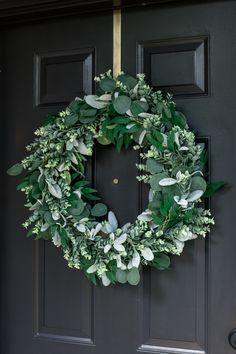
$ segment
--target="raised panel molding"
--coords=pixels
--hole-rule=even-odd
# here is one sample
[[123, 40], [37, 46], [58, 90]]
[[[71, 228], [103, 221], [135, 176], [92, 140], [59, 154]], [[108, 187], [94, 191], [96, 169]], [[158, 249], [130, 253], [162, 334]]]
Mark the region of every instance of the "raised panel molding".
[[[169, 327], [169, 332], [162, 336], [157, 333], [164, 332], [162, 325], [158, 323], [158, 313], [159, 305], [156, 309], [155, 299], [153, 295], [157, 282], [160, 282], [160, 277], [156, 272], [154, 273], [150, 270], [144, 271], [143, 281], [143, 285], [140, 290], [141, 294], [140, 309], [140, 340], [141, 344], [138, 349], [139, 352], [149, 352], [159, 354], [206, 354], [205, 332], [206, 334], [206, 300], [205, 295], [206, 291], [205, 258], [205, 240], [200, 240], [194, 241], [193, 250], [188, 249], [193, 245], [187, 244], [188, 250], [185, 250], [184, 258], [188, 257], [188, 264], [192, 257], [195, 263], [189, 265], [190, 269], [187, 273], [188, 277], [193, 277], [192, 282], [189, 280], [189, 287], [194, 281], [194, 290], [188, 292], [193, 295], [193, 299], [189, 300], [182, 289], [178, 289], [173, 295], [173, 298], [168, 297], [165, 301], [160, 297], [161, 301], [164, 301], [164, 308], [169, 308], [169, 312], [174, 305], [181, 307], [179, 312], [183, 309], [183, 316], [188, 319], [180, 332], [185, 332], [185, 336], [190, 338], [182, 338], [178, 333], [178, 328], [173, 328], [173, 324], [171, 318], [166, 318], [166, 323], [164, 328]], [[186, 297], [186, 306], [190, 308], [190, 313], [193, 313], [192, 317], [185, 314], [188, 310], [182, 307], [185, 302], [185, 300], [180, 301], [180, 304], [176, 299], [176, 305], [174, 299], [180, 297], [180, 294]], [[186, 266], [182, 259], [177, 259], [174, 268], [172, 272], [178, 273], [177, 278], [180, 274], [179, 266], [181, 261]], [[162, 278], [163, 284], [171, 281]], [[157, 288], [155, 294], [161, 292], [161, 288]], [[163, 311], [160, 315], [163, 322]], [[175, 324], [178, 324], [178, 319], [175, 319]], [[183, 289], [184, 287], [183, 282], [180, 283]], [[155, 315], [155, 319], [150, 319]], [[178, 286], [175, 282], [174, 287]], [[183, 320], [182, 318], [182, 326], [183, 327]], [[175, 333], [172, 335], [169, 333]]]
[[143, 72], [146, 74], [147, 80], [154, 89], [172, 93], [176, 96], [186, 97], [190, 96], [208, 95], [208, 40], [207, 36], [200, 36], [198, 37], [170, 39], [155, 41], [139, 42], [137, 48], [137, 72]]
[[[209, 235], [205, 240], [201, 238], [186, 244], [183, 256], [180, 258], [173, 257], [173, 268], [170, 272], [152, 271], [152, 269], [144, 269], [142, 279], [142, 283], [139, 289], [139, 346], [136, 351], [143, 353], [170, 354], [204, 354], [208, 353], [207, 346], [206, 334], [208, 330], [208, 319], [207, 315], [208, 301], [208, 269], [210, 249]], [[198, 137], [197, 142], [205, 144], [207, 150], [210, 151], [210, 137]], [[181, 325], [178, 329], [179, 318], [171, 317], [173, 307], [178, 306], [181, 319]], [[210, 177], [210, 161], [206, 167]], [[159, 317], [166, 322], [164, 325], [158, 321]], [[206, 208], [209, 208], [209, 199], [206, 202]], [[169, 290], [170, 294], [165, 291], [165, 285]], [[165, 320], [165, 309], [168, 316]], [[171, 292], [171, 287], [173, 283], [173, 292]]]
[[34, 87], [35, 107], [63, 104], [67, 104], [76, 96], [81, 96], [92, 93], [94, 72], [94, 48], [84, 48], [82, 49], [68, 50], [43, 53], [39, 53], [35, 54], [35, 72]]
[[[45, 340], [53, 342], [62, 342], [71, 344], [86, 345], [94, 346], [94, 296], [93, 287], [78, 270], [72, 270], [68, 268], [61, 254], [55, 254], [55, 248], [50, 242], [41, 241], [35, 242], [34, 263], [34, 310], [33, 314], [34, 328], [34, 339], [39, 340]], [[65, 291], [67, 284], [61, 284], [60, 279], [60, 272], [67, 272], [68, 284], [76, 284], [76, 286]], [[46, 280], [47, 272], [53, 272], [54, 276], [50, 275], [50, 283]], [[77, 300], [69, 300], [71, 296], [77, 297]], [[54, 279], [54, 283], [50, 287], [51, 279]], [[72, 304], [76, 304], [76, 307], [71, 308]], [[64, 275], [63, 279], [67, 279]], [[61, 310], [64, 308], [64, 312]]]

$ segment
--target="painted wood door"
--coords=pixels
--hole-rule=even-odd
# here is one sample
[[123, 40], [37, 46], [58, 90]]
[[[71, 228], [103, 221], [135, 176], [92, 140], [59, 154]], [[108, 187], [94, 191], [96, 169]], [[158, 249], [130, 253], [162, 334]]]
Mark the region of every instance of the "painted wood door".
[[[213, 180], [225, 179], [230, 186], [210, 200], [212, 210], [216, 218], [216, 224], [206, 241], [199, 239], [187, 245], [183, 257], [174, 257], [171, 270], [164, 272], [146, 269], [139, 286], [120, 285], [107, 288], [101, 286], [93, 287], [79, 271], [68, 269], [59, 250], [47, 242], [36, 242], [25, 238], [25, 232], [21, 225], [27, 214], [23, 206], [24, 198], [15, 188], [16, 181], [2, 173], [2, 196], [1, 309], [1, 354], [118, 354], [149, 353], [230, 354], [235, 352], [228, 340], [229, 333], [236, 327], [236, 288], [234, 279], [236, 239], [234, 235], [235, 165], [235, 114], [236, 108], [234, 87], [236, 72], [235, 65], [236, 53], [235, 34], [236, 2], [224, 1], [177, 6], [147, 7], [122, 11], [122, 56], [123, 70], [132, 75], [143, 70], [152, 86], [174, 93], [177, 105], [187, 116], [192, 126], [207, 143], [210, 150], [209, 174]], [[103, 12], [59, 19], [53, 19], [10, 26], [1, 31], [1, 138], [3, 171], [10, 165], [24, 156], [24, 146], [33, 139], [33, 131], [40, 125], [46, 113], [60, 110], [76, 95], [93, 92], [93, 76], [112, 67], [112, 12]], [[109, 206], [117, 215], [120, 223], [134, 219], [145, 206], [146, 194], [135, 179], [138, 156], [134, 151], [119, 154], [109, 147], [96, 149], [96, 156], [88, 168], [91, 178]], [[115, 177], [119, 179], [119, 184], [111, 183]], [[230, 342], [235, 347], [234, 332]]]

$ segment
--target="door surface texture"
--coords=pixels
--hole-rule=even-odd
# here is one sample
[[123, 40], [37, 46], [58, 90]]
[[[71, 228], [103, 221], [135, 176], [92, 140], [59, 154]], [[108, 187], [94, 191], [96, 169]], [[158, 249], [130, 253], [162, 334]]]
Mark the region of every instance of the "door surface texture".
[[[0, 354], [132, 354], [136, 353], [177, 354], [233, 354], [234, 337], [229, 344], [229, 334], [236, 326], [236, 305], [235, 258], [236, 242], [234, 222], [235, 214], [235, 157], [236, 101], [235, 96], [236, 64], [236, 1], [200, 2], [196, 1], [189, 3], [122, 8], [122, 70], [131, 75], [144, 72], [149, 83], [157, 90], [173, 93], [178, 108], [187, 116], [189, 123], [198, 133], [198, 138], [206, 143], [210, 152], [208, 167], [209, 175], [212, 180], [225, 180], [228, 186], [209, 201], [216, 223], [206, 240], [200, 238], [187, 244], [182, 257], [173, 257], [171, 270], [162, 271], [146, 268], [142, 273], [141, 283], [137, 286], [119, 285], [106, 287], [91, 285], [80, 271], [69, 269], [60, 251], [49, 242], [28, 240], [21, 225], [27, 216], [22, 193], [16, 192], [15, 187], [18, 180], [6, 176], [5, 169], [24, 157], [26, 152], [24, 147], [34, 139], [33, 132], [42, 122], [46, 114], [63, 109], [73, 98], [94, 92], [93, 77], [112, 68], [112, 10], [70, 15], [64, 17], [42, 16], [36, 20], [10, 23], [0, 28], [0, 85], [2, 168], [1, 199], [2, 203], [1, 276], [1, 327]], [[131, 149], [119, 154], [111, 147], [98, 146], [92, 161], [88, 162], [87, 173], [107, 204], [116, 214], [121, 224], [135, 219], [139, 212], [146, 207], [147, 192], [136, 180], [137, 170], [135, 165], [139, 160], [138, 154]], [[115, 177], [119, 180], [118, 184], [111, 183]]]

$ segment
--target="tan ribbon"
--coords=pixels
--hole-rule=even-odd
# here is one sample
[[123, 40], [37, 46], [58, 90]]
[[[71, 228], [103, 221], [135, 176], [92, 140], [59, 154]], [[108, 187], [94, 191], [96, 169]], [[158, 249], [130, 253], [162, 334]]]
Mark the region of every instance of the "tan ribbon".
[[121, 10], [119, 9], [117, 9], [113, 11], [113, 77], [115, 78], [120, 74], [121, 70]]

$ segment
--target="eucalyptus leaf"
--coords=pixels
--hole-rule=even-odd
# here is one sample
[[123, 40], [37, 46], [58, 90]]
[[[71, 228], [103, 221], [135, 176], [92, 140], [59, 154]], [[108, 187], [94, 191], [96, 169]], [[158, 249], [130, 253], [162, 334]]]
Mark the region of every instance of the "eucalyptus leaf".
[[75, 198], [71, 203], [71, 207], [69, 209], [69, 213], [74, 216], [80, 216], [84, 209], [84, 204], [82, 200], [83, 199], [81, 199], [77, 197], [76, 196], [76, 200]]
[[200, 176], [195, 176], [193, 177], [192, 177], [191, 181], [190, 192], [197, 191], [195, 190], [199, 190], [203, 191], [203, 193], [206, 191], [207, 185], [206, 181]]
[[143, 101], [141, 101], [135, 100], [137, 101], [133, 101], [131, 105], [130, 110], [131, 112], [134, 117], [138, 117], [139, 114], [147, 111], [149, 107], [148, 108], [148, 103]]
[[116, 279], [118, 282], [123, 284], [127, 282], [127, 271], [119, 269], [117, 269], [116, 274]]
[[88, 124], [94, 122], [96, 120], [96, 116], [86, 117], [81, 116], [80, 118], [79, 116], [79, 121], [84, 124]]
[[162, 172], [163, 168], [163, 165], [158, 162], [154, 159], [152, 158], [148, 158], [146, 164], [147, 171], [153, 174], [154, 174]]
[[115, 110], [120, 114], [125, 114], [126, 111], [129, 110], [131, 104], [131, 100], [128, 96], [122, 95], [120, 95], [114, 100], [113, 105]]
[[81, 109], [80, 112], [80, 116], [85, 117], [94, 117], [96, 115], [97, 111], [97, 109], [95, 109], [88, 107], [90, 108], [85, 109]]
[[131, 268], [127, 273], [127, 280], [130, 285], [134, 285], [134, 286], [138, 284], [140, 280], [140, 275], [139, 270], [135, 267]]
[[97, 139], [98, 142], [102, 145], [107, 145], [111, 144], [111, 141], [105, 136], [99, 136]]
[[160, 174], [156, 174], [151, 177], [150, 181], [151, 189], [155, 191], [161, 191], [162, 189], [162, 188], [159, 183], [162, 179], [166, 178], [166, 175], [163, 173], [158, 173]]
[[98, 204], [95, 204], [91, 211], [91, 214], [96, 217], [100, 217], [106, 215], [107, 213], [107, 206], [105, 204], [101, 203], [96, 203]]
[[78, 118], [79, 118], [77, 114], [71, 114], [65, 117], [65, 125], [69, 127], [74, 125], [78, 120]]
[[119, 81], [123, 83], [122, 84], [126, 86], [129, 90], [133, 89], [137, 84], [137, 79], [134, 78], [134, 77], [124, 74], [122, 74], [117, 77], [118, 82]]
[[87, 95], [86, 97], [85, 95], [85, 100], [88, 105], [96, 109], [101, 109], [107, 106], [108, 103], [107, 102], [99, 101], [97, 100], [98, 96], [94, 95]]
[[161, 253], [157, 253], [155, 256], [154, 260], [151, 263], [151, 265], [160, 270], [164, 270], [170, 267], [170, 257], [165, 254]]
[[100, 96], [96, 99], [99, 101], [105, 101], [106, 102], [111, 101], [112, 97], [111, 94], [104, 94]]
[[105, 78], [100, 80], [99, 85], [102, 90], [106, 92], [113, 92], [115, 90], [116, 86], [116, 81], [113, 79], [109, 78]]

